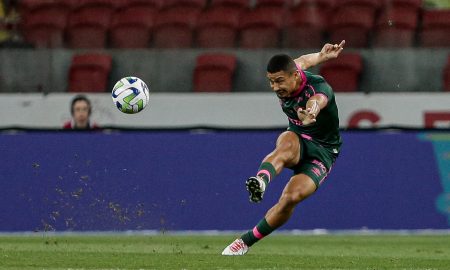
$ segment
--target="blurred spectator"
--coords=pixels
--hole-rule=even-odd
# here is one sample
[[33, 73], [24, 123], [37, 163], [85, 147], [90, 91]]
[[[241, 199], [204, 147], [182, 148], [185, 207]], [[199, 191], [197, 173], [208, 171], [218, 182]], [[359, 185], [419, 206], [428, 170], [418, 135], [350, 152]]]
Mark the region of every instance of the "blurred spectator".
[[100, 128], [95, 124], [90, 121], [90, 117], [92, 112], [92, 108], [90, 100], [86, 96], [82, 95], [76, 95], [72, 100], [70, 109], [72, 117], [72, 119], [64, 124], [63, 129], [74, 129], [79, 130], [96, 129]]
[[7, 28], [6, 8], [4, 1], [0, 1], [0, 42], [2, 42], [10, 38], [10, 34]]
[[425, 6], [431, 8], [450, 8], [450, 1], [448, 0], [426, 0], [425, 2]]
[[21, 19], [18, 10], [18, 1], [14, 0], [0, 0], [0, 48], [33, 48], [32, 44], [25, 42], [21, 33], [18, 26]]

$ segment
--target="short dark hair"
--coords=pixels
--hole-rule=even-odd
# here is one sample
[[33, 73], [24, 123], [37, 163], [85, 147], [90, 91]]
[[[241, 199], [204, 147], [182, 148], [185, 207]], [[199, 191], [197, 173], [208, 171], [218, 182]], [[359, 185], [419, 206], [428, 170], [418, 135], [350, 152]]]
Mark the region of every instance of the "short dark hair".
[[84, 101], [88, 104], [89, 110], [89, 115], [91, 114], [92, 108], [90, 100], [84, 95], [77, 95], [72, 99], [71, 104], [70, 110], [72, 115], [74, 114], [74, 106], [76, 102], [80, 101]]
[[294, 60], [289, 56], [285, 54], [277, 54], [272, 57], [269, 61], [267, 65], [267, 72], [271, 73], [275, 73], [280, 71], [291, 72], [292, 72], [298, 69], [297, 68]]

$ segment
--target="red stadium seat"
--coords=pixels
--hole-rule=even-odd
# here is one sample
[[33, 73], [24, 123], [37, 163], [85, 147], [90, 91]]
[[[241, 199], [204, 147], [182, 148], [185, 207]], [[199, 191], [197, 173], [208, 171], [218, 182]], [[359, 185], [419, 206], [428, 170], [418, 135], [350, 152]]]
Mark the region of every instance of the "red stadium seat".
[[74, 48], [102, 48], [106, 47], [107, 41], [107, 33], [109, 28], [111, 17], [115, 7], [108, 1], [102, 1], [98, 0], [90, 2], [86, 0], [79, 3], [77, 9], [72, 12], [69, 19], [69, 25], [67, 33], [69, 47]]
[[450, 47], [450, 9], [444, 9], [442, 10], [425, 10], [423, 14], [422, 31], [421, 29], [420, 37], [421, 45], [425, 47]]
[[323, 64], [320, 69], [320, 73], [336, 92], [353, 92], [358, 90], [359, 85], [359, 81], [360, 75], [362, 71], [362, 59], [360, 55], [355, 53], [342, 53], [337, 59], [331, 60]]
[[443, 86], [444, 90], [450, 92], [450, 54], [447, 59], [447, 63], [444, 69], [443, 76]]
[[198, 47], [207, 48], [231, 48], [236, 46], [236, 42], [238, 35], [239, 17], [239, 13], [232, 8], [222, 7], [216, 7], [208, 10], [200, 14], [196, 29], [197, 45]]
[[357, 48], [369, 46], [370, 34], [374, 24], [374, 15], [369, 9], [369, 11], [365, 8], [353, 7], [355, 8], [344, 9], [340, 8], [337, 12], [332, 15], [329, 32], [331, 43], [338, 43], [345, 38], [346, 41], [346, 47], [353, 47]]
[[204, 54], [197, 57], [196, 65], [194, 71], [194, 92], [228, 92], [232, 91], [233, 83], [233, 75], [236, 68], [236, 58], [234, 55], [224, 54]]
[[22, 26], [22, 32], [23, 32], [25, 41], [31, 43], [37, 48], [59, 48], [64, 46], [64, 32], [66, 27], [67, 21], [67, 17], [61, 12], [58, 16], [50, 15], [49, 11], [44, 11], [44, 14], [40, 14], [42, 13], [38, 11], [36, 12], [31, 12], [27, 13], [26, 19]]
[[293, 10], [288, 15], [287, 24], [284, 28], [282, 42], [282, 46], [288, 48], [314, 48], [321, 47], [323, 42], [323, 37], [325, 32], [328, 12], [315, 6], [305, 5], [304, 6], [300, 6]]
[[241, 16], [240, 25], [240, 47], [248, 49], [269, 48], [274, 48], [279, 47], [280, 33], [283, 18], [282, 14], [275, 15], [275, 13], [268, 14], [264, 11], [260, 10], [254, 10], [252, 11], [243, 13]]
[[194, 35], [194, 29], [197, 21], [198, 13], [194, 12], [186, 12], [182, 13], [172, 10], [167, 10], [169, 11], [160, 12], [157, 17], [155, 23], [153, 31], [153, 46], [157, 48], [186, 48], [193, 47]]
[[82, 55], [73, 55], [71, 66], [69, 72], [69, 92], [103, 92], [108, 91], [108, 77], [111, 70], [112, 59], [110, 55], [102, 54], [82, 54]]
[[379, 47], [410, 47], [414, 45], [415, 33], [418, 21], [418, 10], [407, 7], [407, 8], [396, 6], [386, 8], [380, 16], [377, 22], [376, 32], [374, 42], [374, 46]]
[[151, 34], [151, 29], [153, 25], [153, 17], [147, 14], [148, 11], [143, 9], [124, 9], [126, 10], [114, 14], [113, 17], [110, 29], [110, 43], [113, 48], [146, 48], [150, 46]]

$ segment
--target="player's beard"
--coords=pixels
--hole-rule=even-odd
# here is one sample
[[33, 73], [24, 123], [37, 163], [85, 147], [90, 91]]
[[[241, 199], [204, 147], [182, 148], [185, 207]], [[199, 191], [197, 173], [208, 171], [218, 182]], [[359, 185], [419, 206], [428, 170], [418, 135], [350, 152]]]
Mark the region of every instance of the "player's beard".
[[276, 91], [276, 94], [278, 98], [288, 98], [289, 96], [289, 92], [285, 89], [278, 89], [280, 90]]

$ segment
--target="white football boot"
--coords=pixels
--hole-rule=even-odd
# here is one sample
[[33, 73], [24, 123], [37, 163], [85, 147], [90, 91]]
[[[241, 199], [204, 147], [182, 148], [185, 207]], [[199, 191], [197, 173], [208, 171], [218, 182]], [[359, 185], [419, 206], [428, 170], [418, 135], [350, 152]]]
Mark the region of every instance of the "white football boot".
[[246, 187], [249, 193], [249, 198], [251, 202], [258, 203], [263, 199], [263, 197], [266, 187], [266, 185], [264, 181], [261, 177], [257, 176], [251, 176], [246, 182]]
[[223, 250], [222, 255], [231, 256], [237, 256], [244, 255], [248, 252], [249, 248], [243, 241], [242, 239], [237, 239], [235, 240]]

